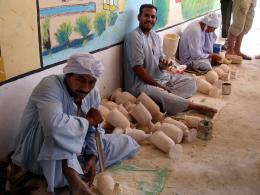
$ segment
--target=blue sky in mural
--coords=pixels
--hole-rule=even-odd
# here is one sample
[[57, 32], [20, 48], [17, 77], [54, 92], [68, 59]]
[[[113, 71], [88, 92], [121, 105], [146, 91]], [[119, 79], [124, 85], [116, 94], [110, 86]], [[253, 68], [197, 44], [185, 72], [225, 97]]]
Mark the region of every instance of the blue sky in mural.
[[43, 65], [45, 66], [49, 65], [68, 59], [72, 54], [82, 52], [88, 52], [93, 51], [118, 43], [122, 41], [126, 33], [129, 32], [138, 26], [137, 13], [138, 15], [139, 8], [141, 4], [148, 3], [152, 3], [152, 0], [127, 0], [126, 3], [126, 11], [121, 13], [118, 12], [118, 17], [114, 26], [111, 26], [106, 29], [100, 36], [95, 35], [93, 39], [88, 41], [86, 45], [87, 46], [76, 47], [78, 48], [72, 48], [72, 47], [59, 51], [59, 52], [47, 55], [43, 55]]
[[49, 8], [41, 9], [40, 14], [40, 16], [50, 16], [62, 14], [69, 13], [74, 13], [86, 11], [95, 11], [96, 9], [96, 5], [94, 3], [90, 3], [86, 5], [82, 5], [64, 6], [53, 8]]

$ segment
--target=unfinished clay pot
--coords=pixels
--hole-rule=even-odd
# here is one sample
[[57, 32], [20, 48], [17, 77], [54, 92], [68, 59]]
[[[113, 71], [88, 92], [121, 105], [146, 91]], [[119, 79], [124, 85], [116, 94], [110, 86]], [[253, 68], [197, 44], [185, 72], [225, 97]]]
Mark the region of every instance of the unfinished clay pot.
[[209, 96], [212, 97], [219, 97], [221, 93], [221, 90], [216, 86], [212, 86], [212, 87], [209, 92]]
[[164, 53], [166, 56], [166, 60], [170, 60], [171, 58], [174, 59], [176, 51], [177, 51], [179, 41], [180, 37], [178, 34], [168, 33], [170, 34], [165, 34], [163, 38], [163, 49]]
[[147, 134], [143, 131], [138, 129], [134, 129], [128, 128], [126, 130], [126, 134], [130, 136], [134, 139], [139, 143], [143, 142], [145, 140], [149, 137], [150, 137], [151, 134]]
[[231, 63], [234, 64], [241, 64], [243, 59], [241, 56], [235, 55], [226, 55], [226, 58], [229, 60], [231, 60]]
[[215, 70], [213, 71], [217, 72], [217, 73], [219, 77], [220, 80], [221, 78], [224, 74], [224, 72], [221, 68], [217, 67], [213, 69]]
[[208, 71], [205, 76], [206, 81], [207, 81], [212, 84], [214, 85], [218, 80], [219, 78], [218, 74], [213, 70], [209, 71]]
[[148, 134], [152, 132], [154, 130], [151, 130], [151, 128], [145, 125], [142, 125], [138, 124], [137, 123], [136, 128], [143, 131]]
[[229, 60], [223, 56], [220, 56], [223, 58], [218, 62], [221, 64], [231, 64], [231, 62], [233, 61]]
[[125, 117], [131, 122], [132, 121], [132, 117], [130, 116], [128, 112], [122, 104], [118, 105], [117, 109], [123, 114], [124, 114]]
[[218, 67], [220, 68], [226, 73], [228, 73], [230, 70], [229, 66], [225, 64], [222, 64]]
[[110, 110], [106, 107], [102, 105], [101, 106], [100, 104], [98, 108], [101, 113], [102, 116], [104, 120], [106, 120], [108, 113], [109, 115]]
[[212, 85], [207, 81], [201, 78], [197, 77], [196, 80], [197, 91], [202, 93], [208, 95], [210, 90], [212, 87]]
[[109, 101], [102, 101], [101, 104], [102, 105], [106, 107], [110, 110], [112, 110], [118, 107], [118, 106], [115, 102]]
[[116, 98], [122, 93], [122, 89], [121, 88], [117, 88], [117, 89], [113, 91], [111, 96], [110, 99], [111, 101], [115, 101]]
[[187, 114], [184, 118], [184, 121], [186, 125], [190, 128], [196, 128], [197, 130], [200, 121], [203, 119], [197, 116], [187, 116]]
[[159, 122], [163, 120], [164, 118], [166, 113], [158, 112], [156, 114], [152, 115], [152, 122], [155, 123], [159, 121]]
[[140, 125], [147, 126], [150, 128], [154, 127], [153, 126], [152, 121], [151, 123], [152, 117], [150, 113], [140, 101], [130, 112], [130, 114]]
[[115, 127], [119, 127], [125, 129], [128, 127], [130, 127], [130, 123], [126, 117], [116, 108], [111, 111], [110, 112], [107, 117], [107, 120], [106, 121], [110, 124]]
[[238, 70], [236, 69], [230, 69], [230, 79], [236, 79], [238, 74]]
[[229, 73], [224, 73], [221, 78], [221, 80], [225, 81], [229, 81], [231, 76], [231, 72], [227, 72]]
[[176, 143], [180, 143], [182, 141], [183, 135], [183, 131], [175, 125], [174, 124], [166, 123], [161, 123], [159, 128], [158, 129], [162, 130], [165, 134], [171, 138]]
[[172, 118], [168, 117], [167, 117], [161, 122], [166, 123], [168, 123], [176, 125], [178, 127], [183, 131], [185, 137], [186, 136], [187, 136], [189, 132], [189, 128], [183, 123]]
[[136, 104], [128, 102], [128, 103], [124, 105], [124, 106], [129, 113], [136, 105]]
[[160, 130], [158, 130], [154, 132], [149, 138], [150, 143], [151, 143], [159, 149], [164, 152], [169, 154], [170, 157], [174, 159], [178, 158], [182, 153], [182, 149], [181, 145], [177, 144], [175, 144], [173, 140], [169, 137], [162, 131]]
[[196, 129], [193, 129], [189, 130], [189, 129], [183, 122], [175, 120], [175, 119], [168, 117], [166, 117], [163, 121], [163, 122], [168, 123], [174, 124], [175, 125], [180, 128], [183, 132], [183, 141], [190, 143], [196, 138], [197, 133]]
[[197, 136], [197, 129], [193, 128], [189, 130], [189, 133], [186, 137], [185, 135], [183, 141], [189, 143], [191, 143]]
[[137, 102], [141, 102], [147, 109], [151, 114], [153, 116], [160, 112], [160, 108], [159, 107], [148, 95], [143, 92], [137, 97]]
[[101, 172], [103, 173], [100, 173], [96, 176], [97, 180], [97, 186], [99, 193], [100, 191], [102, 195], [113, 195], [113, 193], [115, 185], [114, 179], [112, 177], [109, 173]]
[[115, 101], [117, 104], [121, 104], [125, 105], [129, 102], [131, 103], [135, 103], [136, 101], [136, 97], [131, 94], [128, 92], [123, 92], [119, 94], [118, 95], [115, 99]]

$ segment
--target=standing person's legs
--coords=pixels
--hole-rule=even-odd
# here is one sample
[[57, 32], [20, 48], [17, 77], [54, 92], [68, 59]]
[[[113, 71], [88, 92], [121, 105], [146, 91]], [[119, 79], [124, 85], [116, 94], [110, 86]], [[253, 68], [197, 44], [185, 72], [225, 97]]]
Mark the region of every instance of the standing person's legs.
[[247, 13], [247, 14], [246, 18], [243, 32], [238, 35], [236, 41], [235, 47], [234, 50], [235, 54], [240, 56], [247, 60], [251, 60], [252, 58], [241, 52], [241, 46], [244, 35], [248, 33], [252, 26], [255, 12], [254, 10], [257, 2], [253, 1], [252, 2]]
[[247, 13], [249, 9], [249, 7], [248, 2], [247, 2], [244, 0], [238, 0], [233, 2], [233, 22], [230, 27], [228, 33], [228, 42], [226, 55], [232, 54], [236, 54], [234, 50], [237, 37], [244, 31], [244, 29], [246, 21]]
[[233, 4], [232, 0], [222, 0], [220, 1], [221, 5], [221, 9], [222, 21], [222, 36], [223, 38], [227, 38], [228, 34], [228, 30], [230, 26], [231, 21], [232, 9], [232, 2]]

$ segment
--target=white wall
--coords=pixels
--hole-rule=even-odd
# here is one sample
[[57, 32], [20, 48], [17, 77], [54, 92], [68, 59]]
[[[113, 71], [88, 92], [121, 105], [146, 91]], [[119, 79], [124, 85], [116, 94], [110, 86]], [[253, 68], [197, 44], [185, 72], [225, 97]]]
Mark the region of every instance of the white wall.
[[[61, 74], [64, 64], [63, 64], [26, 77], [22, 78], [10, 83], [5, 84], [0, 87], [0, 108], [1, 112], [0, 123], [0, 158], [4, 156], [10, 152], [14, 148], [15, 144], [15, 138], [18, 133], [18, 128], [20, 121], [21, 116], [28, 99], [33, 89], [42, 78], [48, 75], [53, 74]], [[97, 58], [101, 60], [105, 65], [105, 71], [101, 78], [97, 84], [101, 92], [102, 97], [108, 97], [112, 92], [115, 88], [121, 87], [122, 79], [122, 45], [119, 45], [108, 49], [94, 54]], [[187, 23], [168, 30], [163, 31], [159, 33], [162, 37], [164, 33], [174, 32], [180, 32], [183, 27], [187, 25]]]

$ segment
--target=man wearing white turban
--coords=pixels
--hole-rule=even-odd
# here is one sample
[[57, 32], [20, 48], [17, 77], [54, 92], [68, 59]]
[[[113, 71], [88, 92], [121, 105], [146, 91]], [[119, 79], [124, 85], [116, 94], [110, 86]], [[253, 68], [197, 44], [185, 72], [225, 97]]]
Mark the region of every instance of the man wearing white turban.
[[202, 18], [201, 20], [193, 22], [189, 24], [182, 34], [180, 39], [179, 48], [179, 59], [181, 64], [185, 64], [191, 69], [199, 70], [203, 71], [207, 71], [211, 70], [213, 65], [222, 58], [217, 54], [213, 53], [213, 45], [217, 38], [217, 36], [214, 32], [216, 28], [220, 27], [221, 23], [221, 15], [216, 13], [210, 13]]
[[[118, 162], [133, 156], [140, 146], [130, 137], [126, 135], [122, 135], [104, 134], [104, 130], [99, 125], [102, 121], [102, 117], [98, 109], [100, 98], [99, 92], [95, 85], [97, 80], [103, 72], [104, 68], [103, 64], [92, 55], [88, 53], [72, 55], [63, 70], [65, 75], [51, 75], [43, 78], [33, 91], [31, 95], [22, 117], [19, 133], [16, 144], [16, 148], [12, 157], [12, 163], [32, 173], [44, 176], [47, 182], [49, 192], [54, 192], [54, 189], [68, 185], [70, 185], [73, 194], [92, 194], [87, 185], [86, 181], [92, 184], [96, 171], [97, 154], [95, 138], [95, 131], [101, 132], [101, 140], [104, 153], [105, 168]], [[81, 178], [81, 176], [85, 178], [85, 182]]]

